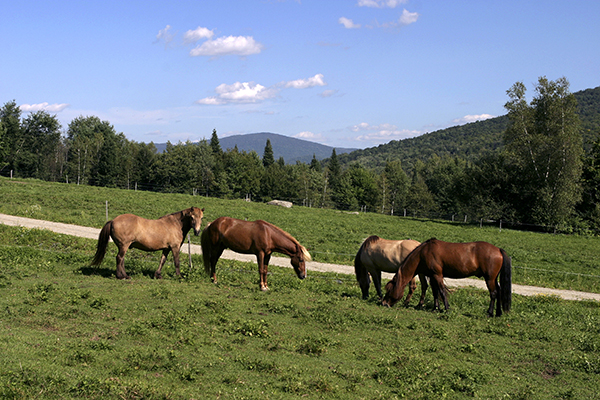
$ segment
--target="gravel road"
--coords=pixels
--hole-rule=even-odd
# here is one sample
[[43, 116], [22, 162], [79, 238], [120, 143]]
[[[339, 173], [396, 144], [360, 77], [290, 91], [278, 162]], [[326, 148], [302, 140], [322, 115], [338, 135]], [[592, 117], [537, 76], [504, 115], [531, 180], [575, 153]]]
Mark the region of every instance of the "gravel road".
[[[14, 216], [4, 214], [0, 214], [0, 223], [13, 226], [20, 226], [28, 228], [47, 229], [57, 233], [65, 234], [93, 239], [98, 239], [100, 229], [87, 227]], [[567, 300], [591, 300], [600, 301], [600, 294], [566, 290], [560, 290], [512, 284], [513, 293], [529, 296], [538, 295], [549, 295], [558, 296]], [[320, 263], [316, 262], [307, 262], [307, 274], [311, 271], [330, 272], [353, 275], [355, 270], [352, 266]], [[471, 286], [486, 289], [484, 281], [479, 279], [445, 279], [446, 285], [450, 287], [460, 287]], [[256, 262], [255, 256], [241, 254], [226, 250], [221, 258], [250, 262]], [[289, 257], [271, 257], [270, 265], [285, 267], [291, 268]], [[197, 245], [190, 245], [191, 254], [201, 254], [201, 248]], [[188, 254], [188, 244], [183, 244], [182, 253]], [[391, 280], [392, 274], [383, 273], [383, 278]]]

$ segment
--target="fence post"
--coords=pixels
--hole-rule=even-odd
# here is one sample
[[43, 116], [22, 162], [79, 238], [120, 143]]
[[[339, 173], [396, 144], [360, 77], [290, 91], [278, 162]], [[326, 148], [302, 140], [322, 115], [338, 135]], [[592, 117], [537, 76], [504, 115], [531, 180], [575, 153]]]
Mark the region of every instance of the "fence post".
[[191, 247], [191, 241], [189, 233], [187, 236], [188, 240], [188, 246], [189, 262], [189, 266], [190, 272], [192, 268], [192, 264]]
[[106, 222], [108, 222], [108, 201], [105, 202], [106, 216]]

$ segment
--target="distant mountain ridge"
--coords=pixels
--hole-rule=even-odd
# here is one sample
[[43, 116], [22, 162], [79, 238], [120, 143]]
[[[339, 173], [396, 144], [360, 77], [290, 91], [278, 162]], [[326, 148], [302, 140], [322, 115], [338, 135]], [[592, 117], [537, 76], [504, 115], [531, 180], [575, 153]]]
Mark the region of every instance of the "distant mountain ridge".
[[[495, 152], [503, 147], [503, 135], [508, 125], [508, 115], [504, 115], [486, 120], [448, 128], [424, 134], [417, 137], [401, 140], [394, 140], [376, 147], [359, 150], [338, 157], [339, 164], [345, 167], [355, 162], [367, 167], [379, 170], [383, 169], [388, 161], [395, 160], [400, 160], [405, 168], [411, 170], [417, 160], [425, 162], [433, 156], [456, 156], [472, 161], [487, 152]], [[600, 133], [600, 86], [574, 93], [578, 106], [578, 113], [581, 123], [584, 146], [588, 150], [591, 143], [597, 140]]]
[[[270, 140], [275, 160], [278, 160], [281, 156], [287, 164], [294, 164], [298, 161], [309, 164], [314, 155], [318, 161], [331, 157], [334, 147], [329, 146], [305, 140], [290, 137], [279, 134], [263, 132], [257, 133], [227, 136], [219, 139], [220, 145], [224, 152], [237, 146], [238, 150], [247, 152], [254, 151], [262, 158], [267, 140]], [[342, 154], [352, 152], [358, 149], [335, 147], [336, 154]], [[166, 147], [166, 143], [155, 144], [159, 153], [164, 151]]]
[[[426, 161], [434, 155], [442, 157], [446, 155], [457, 156], [469, 160], [474, 160], [486, 152], [495, 152], [503, 147], [503, 136], [508, 124], [507, 114], [499, 117], [458, 126], [451, 127], [402, 140], [394, 140], [376, 147], [363, 149], [335, 148], [340, 164], [345, 167], [356, 161], [365, 167], [380, 170], [384, 168], [387, 161], [400, 160], [405, 168], [411, 170], [417, 160]], [[310, 163], [314, 154], [318, 161], [329, 159], [334, 148], [313, 142], [289, 137], [283, 135], [263, 132], [259, 133], [229, 136], [219, 139], [222, 149], [226, 150], [237, 146], [240, 151], [255, 151], [262, 158], [267, 139], [270, 139], [275, 159], [283, 156], [285, 163], [292, 164], [296, 162]], [[578, 112], [581, 123], [585, 149], [590, 149], [590, 143], [596, 141], [600, 132], [600, 86], [574, 93], [578, 103]], [[155, 144], [159, 153], [165, 150], [167, 144]]]

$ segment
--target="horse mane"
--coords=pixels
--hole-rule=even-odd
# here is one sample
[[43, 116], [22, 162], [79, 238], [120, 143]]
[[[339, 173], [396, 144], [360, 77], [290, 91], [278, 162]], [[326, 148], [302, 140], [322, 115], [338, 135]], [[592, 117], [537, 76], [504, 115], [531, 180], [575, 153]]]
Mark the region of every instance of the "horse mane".
[[381, 239], [380, 237], [376, 235], [371, 235], [373, 236], [370, 236], [364, 240], [362, 245], [361, 246], [361, 247], [365, 247], [370, 245], [375, 242]]
[[305, 247], [299, 243], [297, 239], [296, 239], [290, 234], [277, 226], [265, 221], [260, 220], [266, 224], [272, 229], [280, 233], [287, 238], [297, 245], [300, 249], [304, 256], [305, 261], [311, 261], [312, 259], [311, 255]]

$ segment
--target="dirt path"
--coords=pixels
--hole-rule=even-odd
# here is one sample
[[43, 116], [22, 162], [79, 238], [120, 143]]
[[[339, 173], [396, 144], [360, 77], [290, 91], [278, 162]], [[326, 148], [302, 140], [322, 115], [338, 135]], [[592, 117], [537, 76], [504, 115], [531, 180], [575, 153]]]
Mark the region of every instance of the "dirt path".
[[[22, 217], [0, 214], [0, 223], [13, 226], [20, 226], [28, 228], [48, 229], [54, 232], [93, 239], [97, 239], [100, 229], [40, 220]], [[538, 295], [555, 295], [567, 300], [591, 300], [600, 301], [600, 294], [566, 290], [560, 290], [513, 284], [513, 293], [529, 296]], [[332, 272], [353, 275], [355, 270], [352, 266], [309, 262], [307, 266], [307, 271]], [[478, 279], [445, 279], [447, 286], [452, 287], [459, 287], [472, 286], [486, 290], [485, 283]], [[256, 262], [255, 256], [240, 254], [227, 250], [223, 253], [222, 258], [230, 259], [248, 262]], [[272, 257], [269, 264], [284, 267], [291, 267], [289, 257]], [[191, 254], [201, 254], [201, 248], [197, 245], [190, 245]], [[188, 255], [188, 244], [184, 244], [181, 251]], [[382, 278], [389, 279], [394, 275], [384, 273]]]

